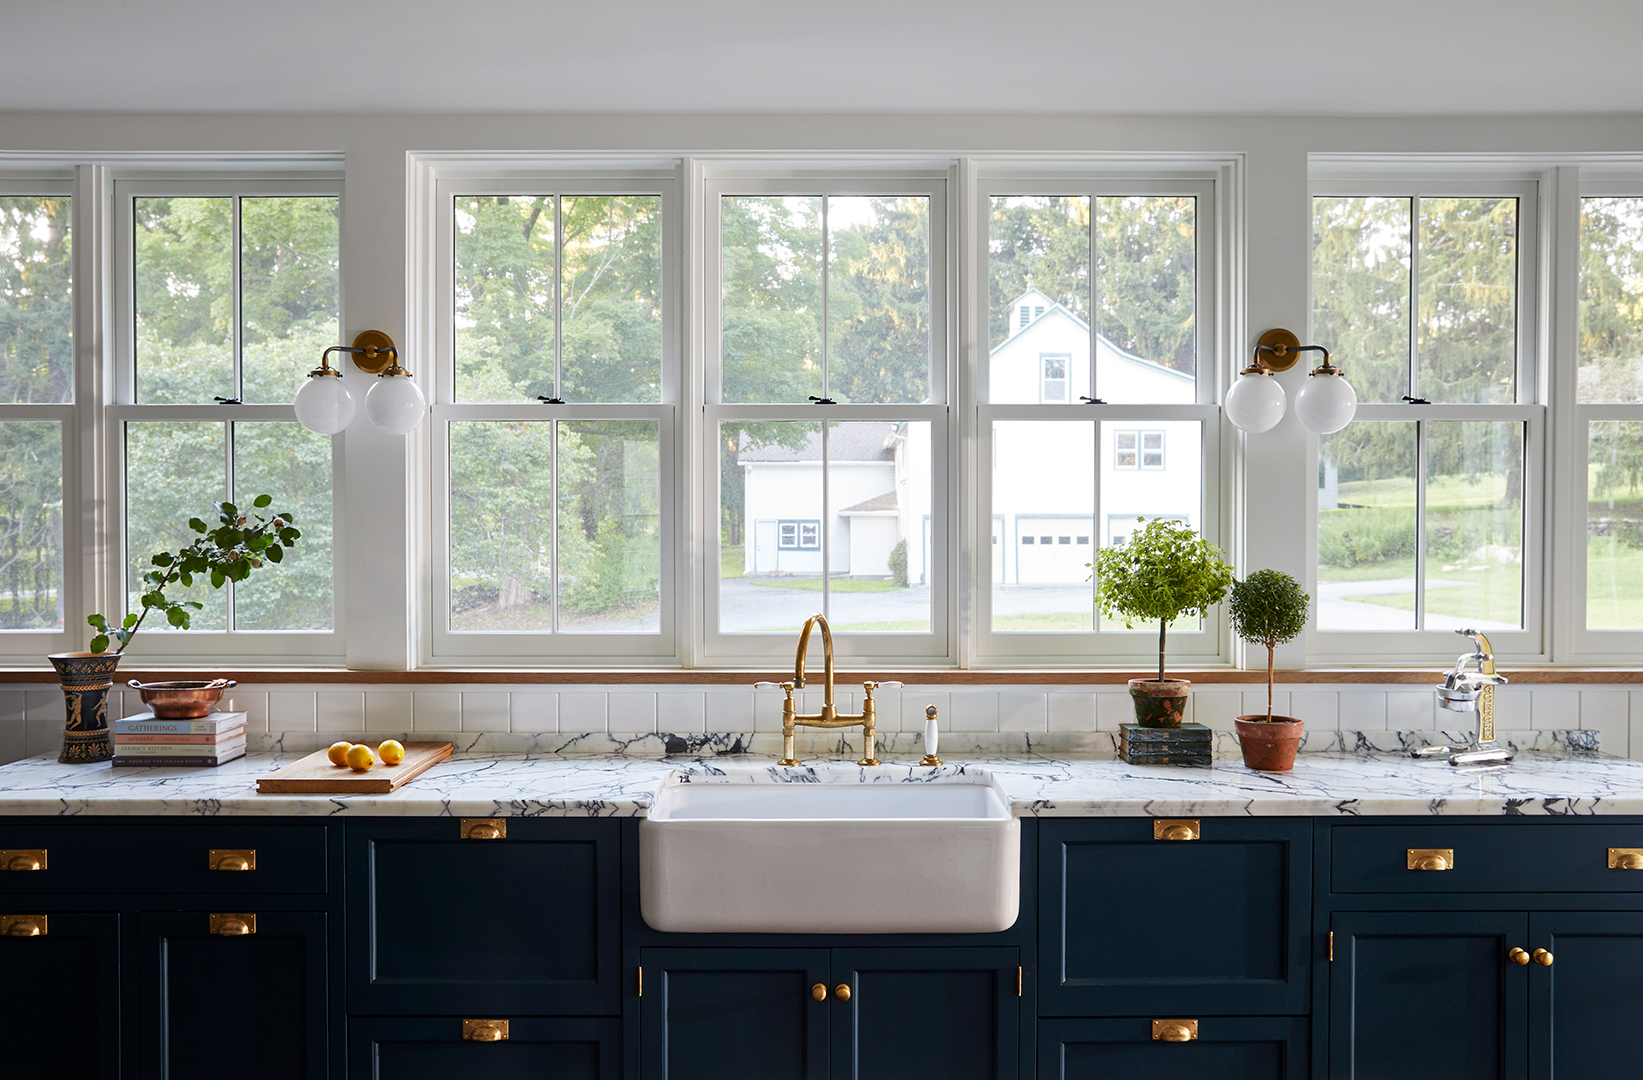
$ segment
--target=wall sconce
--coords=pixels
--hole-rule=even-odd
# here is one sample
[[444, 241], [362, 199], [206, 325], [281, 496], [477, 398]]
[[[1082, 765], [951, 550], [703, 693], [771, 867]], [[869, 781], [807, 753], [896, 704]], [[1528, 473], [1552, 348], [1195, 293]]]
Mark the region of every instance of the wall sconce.
[[399, 361], [399, 353], [391, 338], [381, 331], [367, 330], [356, 336], [352, 346], [331, 346], [322, 352], [321, 364], [298, 387], [293, 403], [297, 419], [306, 429], [322, 435], [334, 435], [345, 429], [355, 416], [356, 402], [343, 382], [343, 372], [329, 365], [328, 358], [332, 352], [350, 353], [357, 369], [379, 376], [366, 395], [365, 406], [366, 417], [376, 428], [391, 434], [405, 434], [416, 428], [426, 411], [426, 398]]
[[1311, 372], [1295, 403], [1296, 415], [1307, 428], [1322, 435], [1341, 430], [1354, 418], [1357, 401], [1356, 392], [1338, 368], [1332, 366], [1327, 348], [1316, 345], [1302, 345], [1293, 333], [1285, 329], [1271, 329], [1261, 336], [1253, 351], [1251, 361], [1229, 391], [1225, 401], [1226, 417], [1237, 427], [1252, 434], [1268, 431], [1282, 419], [1286, 405], [1285, 391], [1272, 375], [1292, 368], [1304, 352], [1322, 352], [1323, 363]]

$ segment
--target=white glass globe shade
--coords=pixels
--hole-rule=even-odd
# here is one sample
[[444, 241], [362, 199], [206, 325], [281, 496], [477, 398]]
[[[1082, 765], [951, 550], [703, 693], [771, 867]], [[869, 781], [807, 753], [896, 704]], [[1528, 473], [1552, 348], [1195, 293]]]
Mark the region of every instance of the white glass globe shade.
[[307, 430], [324, 435], [334, 435], [344, 430], [355, 416], [356, 403], [341, 377], [326, 375], [307, 377], [298, 387], [293, 400], [296, 418]]
[[406, 434], [418, 426], [426, 411], [426, 400], [421, 390], [408, 375], [378, 377], [367, 393], [365, 403], [366, 417], [376, 428], [391, 434]]
[[1320, 434], [1328, 434], [1341, 430], [1354, 419], [1357, 401], [1356, 392], [1343, 376], [1331, 374], [1316, 374], [1309, 377], [1297, 396], [1295, 406], [1297, 416], [1307, 428]]
[[1249, 433], [1260, 433], [1271, 429], [1282, 419], [1286, 404], [1285, 392], [1274, 377], [1264, 374], [1248, 374], [1240, 377], [1230, 389], [1225, 401], [1225, 415], [1235, 426]]

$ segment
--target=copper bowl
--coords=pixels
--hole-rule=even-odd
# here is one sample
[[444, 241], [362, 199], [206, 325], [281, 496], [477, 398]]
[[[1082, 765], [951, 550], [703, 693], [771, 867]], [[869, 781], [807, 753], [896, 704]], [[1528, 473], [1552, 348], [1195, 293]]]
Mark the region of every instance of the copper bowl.
[[139, 692], [142, 700], [157, 718], [172, 719], [199, 718], [208, 715], [220, 699], [223, 690], [237, 685], [236, 680], [220, 679], [205, 681], [173, 681], [144, 683], [132, 678], [127, 684]]

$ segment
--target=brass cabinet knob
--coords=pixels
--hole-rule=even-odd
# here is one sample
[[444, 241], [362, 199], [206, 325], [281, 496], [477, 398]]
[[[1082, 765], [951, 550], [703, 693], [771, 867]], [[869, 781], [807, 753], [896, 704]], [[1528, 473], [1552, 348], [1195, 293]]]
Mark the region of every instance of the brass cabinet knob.
[[15, 937], [25, 937], [46, 936], [48, 932], [48, 917], [44, 915], [10, 915], [0, 917], [0, 936]]
[[256, 870], [256, 849], [209, 849], [208, 854], [208, 866], [211, 871], [239, 872]]
[[45, 870], [47, 866], [47, 849], [20, 849], [18, 850], [0, 850], [0, 867], [7, 871], [26, 872]]
[[209, 917], [209, 933], [218, 936], [239, 936], [254, 935], [256, 931], [256, 914], [228, 913], [211, 913]]
[[1536, 948], [1531, 955], [1534, 962], [1544, 967], [1551, 967], [1554, 961], [1554, 957], [1551, 952], [1543, 948]]
[[1623, 870], [1643, 870], [1643, 849], [1637, 848], [1608, 848], [1608, 868]]
[[1153, 835], [1155, 840], [1188, 841], [1199, 839], [1201, 834], [1199, 819], [1155, 819], [1153, 823]]
[[1407, 849], [1407, 869], [1418, 871], [1447, 871], [1453, 869], [1455, 864], [1453, 849]]
[[815, 1002], [824, 1002], [827, 998], [828, 994], [828, 990], [825, 984], [819, 982], [810, 987], [810, 995]]
[[834, 989], [834, 994], [837, 1000], [843, 1002], [847, 1002], [852, 998], [850, 986], [846, 983], [840, 983]]
[[1181, 1043], [1193, 1041], [1199, 1038], [1198, 1021], [1194, 1019], [1152, 1020], [1152, 1040]]
[[1520, 947], [1513, 947], [1508, 953], [1508, 958], [1514, 963], [1520, 966], [1525, 966], [1529, 964], [1531, 959], [1530, 954]]
[[460, 834], [464, 839], [487, 840], [505, 839], [507, 834], [506, 820], [494, 818], [462, 818], [460, 822]]
[[494, 1042], [507, 1041], [509, 1037], [509, 1021], [504, 1019], [465, 1019], [463, 1023], [462, 1038], [469, 1041]]

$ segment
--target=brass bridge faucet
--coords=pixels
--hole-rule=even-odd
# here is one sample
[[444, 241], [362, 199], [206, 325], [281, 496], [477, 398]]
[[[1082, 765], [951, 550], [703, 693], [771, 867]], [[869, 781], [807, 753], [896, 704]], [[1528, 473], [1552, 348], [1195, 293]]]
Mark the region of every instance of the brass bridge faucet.
[[[792, 681], [778, 683], [762, 681], [755, 684], [755, 688], [781, 688], [785, 693], [782, 728], [784, 740], [783, 758], [777, 764], [789, 767], [800, 765], [795, 752], [796, 728], [800, 726], [823, 728], [863, 727], [864, 732], [864, 757], [856, 763], [863, 766], [881, 765], [875, 754], [876, 724], [874, 690], [880, 687], [900, 687], [902, 682], [863, 682], [865, 694], [861, 713], [857, 715], [839, 715], [834, 702], [834, 651], [829, 624], [821, 613], [809, 616], [801, 632], [795, 662], [795, 673]], [[798, 715], [793, 694], [795, 690], [804, 688], [807, 649], [812, 627], [820, 626], [824, 651], [824, 700], [819, 714]]]

